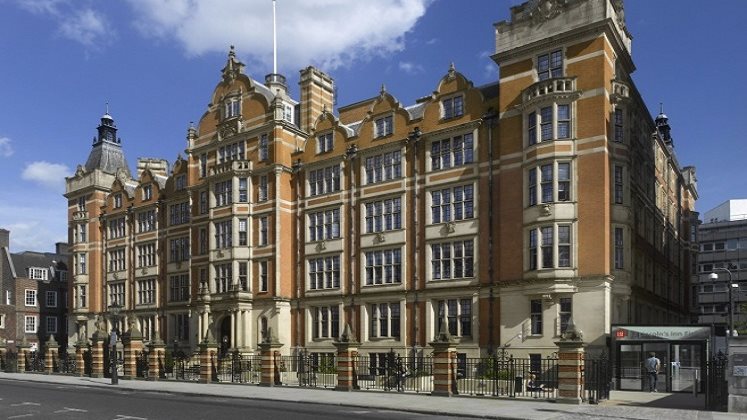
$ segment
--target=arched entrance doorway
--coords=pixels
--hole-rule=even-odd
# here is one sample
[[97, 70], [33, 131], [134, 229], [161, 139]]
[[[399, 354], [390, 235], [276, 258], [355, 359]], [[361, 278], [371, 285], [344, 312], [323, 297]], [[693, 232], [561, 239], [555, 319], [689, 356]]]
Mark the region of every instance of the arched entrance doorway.
[[225, 316], [221, 322], [220, 327], [219, 341], [220, 347], [220, 352], [221, 356], [226, 355], [232, 346], [231, 325], [231, 320], [230, 316]]

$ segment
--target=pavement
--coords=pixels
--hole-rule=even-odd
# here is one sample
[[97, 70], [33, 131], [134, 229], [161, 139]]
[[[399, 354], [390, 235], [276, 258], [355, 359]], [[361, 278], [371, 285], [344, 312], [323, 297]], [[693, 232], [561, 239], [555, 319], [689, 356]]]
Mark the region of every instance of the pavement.
[[77, 386], [117, 388], [124, 390], [148, 392], [159, 392], [184, 395], [217, 396], [224, 398], [235, 398], [337, 405], [364, 408], [386, 409], [420, 413], [427, 415], [445, 415], [466, 418], [529, 419], [551, 419], [555, 420], [578, 419], [647, 419], [655, 420], [676, 419], [705, 419], [710, 420], [747, 419], [747, 413], [728, 413], [704, 411], [703, 395], [697, 396], [678, 393], [652, 393], [621, 391], [612, 391], [610, 400], [597, 405], [575, 405], [555, 403], [541, 400], [486, 397], [442, 397], [419, 394], [369, 391], [344, 392], [322, 389], [291, 387], [263, 387], [255, 385], [221, 383], [201, 384], [190, 382], [131, 380], [120, 379], [118, 385], [111, 385], [110, 379], [56, 375], [13, 373], [0, 373], [0, 379], [47, 383]]

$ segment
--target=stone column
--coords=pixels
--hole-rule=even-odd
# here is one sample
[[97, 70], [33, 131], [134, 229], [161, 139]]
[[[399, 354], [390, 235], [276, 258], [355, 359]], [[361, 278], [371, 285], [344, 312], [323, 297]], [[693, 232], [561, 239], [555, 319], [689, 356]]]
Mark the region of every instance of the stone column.
[[105, 370], [108, 365], [104, 359], [104, 350], [106, 333], [102, 331], [96, 331], [93, 335], [91, 341], [92, 341], [91, 350], [91, 377], [98, 378], [104, 377]]
[[343, 333], [340, 337], [339, 341], [333, 343], [337, 349], [336, 365], [337, 375], [337, 385], [335, 389], [339, 391], [351, 391], [355, 389], [359, 389], [357, 382], [357, 375], [355, 363], [358, 347], [360, 343], [356, 341], [349, 324], [346, 323]]
[[276, 385], [280, 385], [280, 370], [278, 364], [280, 357], [279, 349], [283, 346], [272, 333], [272, 329], [268, 328], [267, 334], [259, 345], [261, 357], [261, 374], [260, 385], [272, 387]]
[[455, 394], [455, 389], [456, 381], [454, 369], [455, 366], [454, 359], [456, 341], [447, 330], [447, 320], [443, 319], [440, 330], [434, 341], [429, 343], [433, 350], [433, 375], [434, 375], [432, 396], [451, 396]]
[[50, 335], [46, 345], [45, 356], [45, 374], [53, 374], [55, 370], [55, 366], [58, 362], [58, 353], [59, 351], [58, 344], [54, 338], [54, 335]]
[[128, 333], [123, 336], [124, 353], [123, 370], [124, 370], [122, 378], [125, 379], [132, 379], [137, 377], [137, 357], [143, 350], [143, 344], [142, 335], [137, 327], [136, 323], [131, 323]]
[[212, 333], [212, 328], [208, 328], [208, 331], [203, 341], [199, 346], [200, 372], [200, 376], [199, 383], [211, 383], [215, 377], [213, 375], [214, 371], [213, 366], [217, 351], [218, 345]]
[[75, 345], [76, 368], [78, 376], [85, 376], [85, 360], [84, 356], [85, 352], [88, 348], [87, 342], [86, 342], [81, 338]]
[[583, 397], [584, 345], [581, 331], [576, 329], [572, 319], [570, 319], [567, 326], [566, 330], [562, 335], [560, 341], [556, 342], [558, 349], [558, 397], [556, 401], [560, 403], [581, 404]]
[[158, 337], [149, 343], [148, 364], [148, 380], [156, 381], [157, 380], [164, 377], [165, 373], [163, 363], [164, 363], [165, 343]]

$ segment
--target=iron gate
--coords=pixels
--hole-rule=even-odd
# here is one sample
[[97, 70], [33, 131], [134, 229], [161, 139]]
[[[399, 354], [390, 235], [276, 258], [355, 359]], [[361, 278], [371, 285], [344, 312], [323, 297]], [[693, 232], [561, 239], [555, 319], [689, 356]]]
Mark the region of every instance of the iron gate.
[[35, 372], [45, 372], [45, 365], [44, 356], [41, 351], [34, 351], [36, 352], [31, 352], [27, 354], [26, 361], [26, 371]]
[[729, 394], [727, 380], [726, 381], [727, 359], [724, 355], [717, 355], [706, 362], [706, 388], [705, 397], [707, 410], [720, 411], [727, 411]]
[[583, 398], [591, 404], [598, 404], [600, 400], [605, 400], [609, 399], [612, 378], [610, 361], [606, 354], [602, 354], [598, 357], [594, 358], [587, 354], [584, 360], [583, 383], [584, 390], [583, 394]]
[[73, 353], [63, 353], [59, 355], [58, 372], [64, 374], [77, 374], [77, 366], [76, 355]]
[[136, 354], [136, 377], [141, 378], [148, 378], [149, 373], [149, 360], [147, 351], [143, 351]]

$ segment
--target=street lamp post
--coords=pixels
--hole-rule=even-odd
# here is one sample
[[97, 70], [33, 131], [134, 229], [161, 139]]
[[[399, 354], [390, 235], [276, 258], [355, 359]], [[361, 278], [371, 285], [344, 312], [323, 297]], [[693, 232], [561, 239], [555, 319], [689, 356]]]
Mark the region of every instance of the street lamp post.
[[112, 328], [110, 334], [110, 359], [111, 385], [117, 385], [118, 383], [117, 355], [116, 353], [117, 331], [121, 306], [114, 304], [109, 306], [109, 314], [112, 324]]
[[728, 273], [728, 284], [727, 284], [729, 304], [728, 320], [729, 332], [727, 335], [727, 353], [728, 351], [728, 342], [729, 338], [734, 336], [734, 332], [735, 330], [733, 318], [734, 308], [733, 296], [732, 289], [740, 286], [736, 283], [733, 283], [732, 276], [732, 272], [727, 268], [714, 268], [712, 273], [708, 276], [712, 280], [718, 280], [718, 275], [715, 271], [722, 271]]

